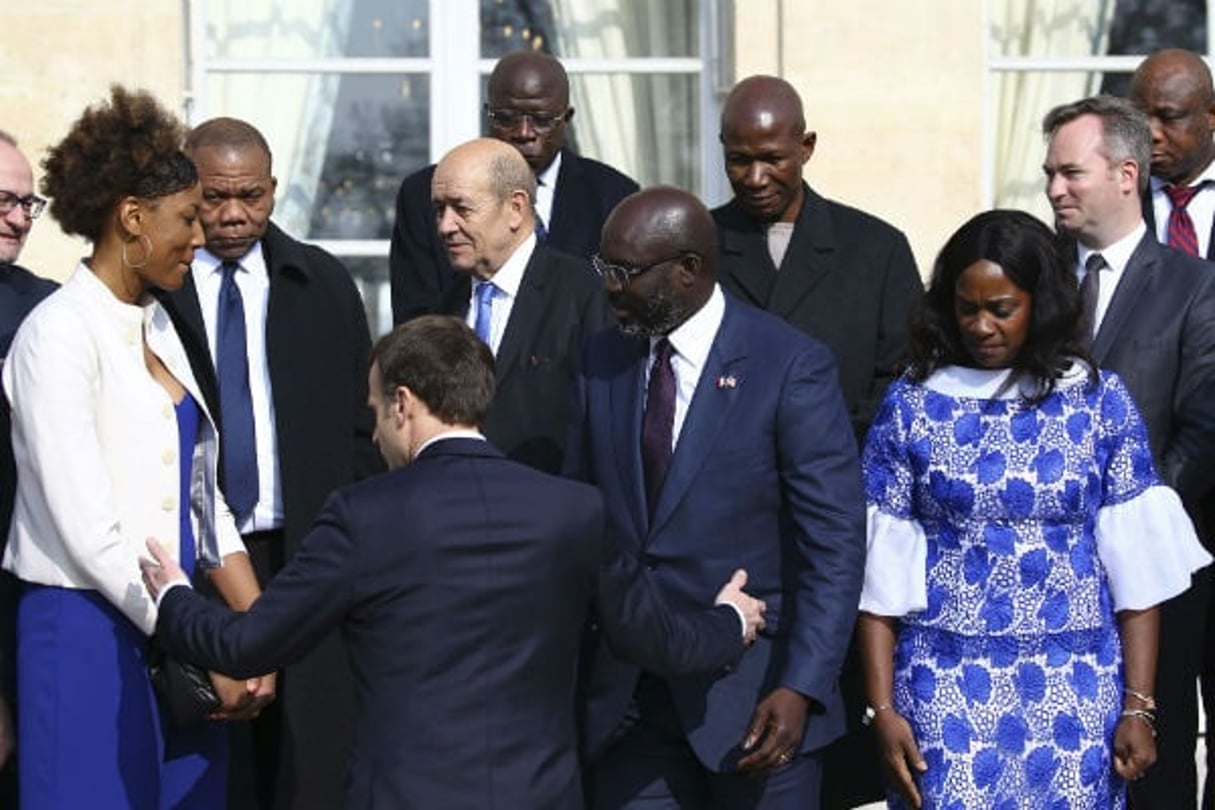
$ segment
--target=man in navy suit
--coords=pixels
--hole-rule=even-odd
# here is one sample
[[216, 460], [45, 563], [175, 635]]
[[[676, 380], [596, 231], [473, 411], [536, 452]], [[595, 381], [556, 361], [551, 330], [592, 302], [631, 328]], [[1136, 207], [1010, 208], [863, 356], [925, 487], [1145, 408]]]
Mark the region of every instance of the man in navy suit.
[[590, 339], [579, 374], [566, 472], [598, 485], [607, 504], [609, 527], [640, 555], [669, 599], [677, 603], [703, 604], [727, 571], [745, 565], [752, 587], [768, 606], [767, 629], [731, 672], [695, 677], [672, 677], [624, 663], [600, 647], [589, 671], [586, 742], [593, 765], [594, 806], [601, 810], [626, 807], [818, 808], [821, 773], [819, 751], [845, 728], [837, 681], [857, 610], [865, 552], [864, 500], [855, 442], [829, 350], [775, 317], [725, 296], [718, 285], [716, 233], [711, 215], [695, 197], [674, 188], [658, 187], [630, 196], [613, 211], [604, 227], [601, 256], [595, 259], [621, 326]]
[[339, 624], [357, 682], [355, 743], [344, 803], [347, 808], [582, 808], [573, 698], [578, 651], [587, 610], [597, 599], [599, 620], [621, 652], [669, 672], [718, 672], [734, 662], [762, 623], [763, 604], [740, 592], [746, 575], [739, 570], [718, 596], [732, 604], [671, 614], [636, 560], [605, 540], [603, 503], [594, 488], [540, 473], [506, 459], [476, 431], [494, 395], [492, 356], [472, 330], [452, 317], [418, 317], [380, 340], [372, 351], [368, 403], [376, 415], [375, 440], [391, 472], [339, 490], [331, 497], [310, 535], [247, 613], [234, 613], [193, 593], [175, 563], [154, 540], [147, 545], [155, 560], [143, 560], [145, 583], [159, 600], [158, 638], [169, 653], [235, 674], [269, 671], [298, 658]]
[[[1153, 139], [1146, 116], [1124, 99], [1100, 96], [1055, 107], [1044, 117], [1043, 132], [1049, 139], [1044, 165], [1046, 189], [1058, 230], [1076, 241], [1071, 256], [1083, 290], [1092, 288], [1092, 355], [1099, 365], [1122, 376], [1143, 417], [1156, 466], [1163, 480], [1177, 491], [1203, 534], [1201, 506], [1215, 491], [1215, 265], [1161, 244], [1144, 224], [1139, 197], [1145, 191]], [[1202, 660], [1211, 568], [1195, 573], [1192, 588], [1160, 605], [1160, 634], [1155, 683], [1157, 761], [1147, 775], [1129, 786], [1130, 805], [1137, 810], [1194, 808], [1197, 791], [1195, 752], [1198, 720], [1196, 682]], [[1128, 693], [1125, 708], [1142, 708]]]
[[484, 137], [453, 148], [436, 166], [431, 193], [438, 233], [458, 276], [438, 304], [437, 312], [464, 318], [470, 326], [483, 326], [483, 338], [495, 356], [496, 394], [484, 427], [486, 437], [510, 458], [546, 472], [559, 473], [567, 430], [567, 415], [577, 355], [583, 340], [611, 323], [611, 313], [601, 286], [588, 261], [552, 249], [536, 237], [534, 205], [536, 178], [517, 150], [498, 140]]
[[[524, 50], [502, 57], [488, 79], [486, 111], [489, 135], [515, 147], [528, 163], [536, 177], [540, 189], [534, 202], [544, 241], [557, 250], [586, 259], [597, 249], [601, 226], [614, 205], [638, 188], [637, 183], [612, 167], [578, 155], [564, 145], [566, 131], [575, 114], [569, 103], [569, 81], [561, 62], [546, 54]], [[457, 281], [437, 232], [429, 197], [435, 166], [430, 166], [405, 178], [398, 193], [389, 262], [394, 324], [420, 314], [434, 312], [441, 297]]]

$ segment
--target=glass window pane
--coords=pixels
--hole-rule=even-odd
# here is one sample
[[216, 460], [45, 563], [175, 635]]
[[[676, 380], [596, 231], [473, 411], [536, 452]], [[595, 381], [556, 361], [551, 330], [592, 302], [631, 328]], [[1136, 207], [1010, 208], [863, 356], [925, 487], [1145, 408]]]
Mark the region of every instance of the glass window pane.
[[213, 0], [206, 4], [207, 59], [295, 59], [353, 57], [427, 57], [429, 50], [429, 4], [426, 0], [293, 0], [290, 4], [273, 0]]
[[694, 0], [674, 0], [659, 3], [641, 0], [481, 0], [481, 53], [483, 58], [497, 58], [509, 52], [524, 49], [542, 50], [567, 58], [693, 57], [698, 55], [699, 31], [699, 3]]
[[992, 53], [1004, 57], [1026, 56], [1043, 57], [1083, 57], [1099, 55], [1127, 55], [1146, 54], [1163, 47], [1179, 47], [1202, 52], [1206, 46], [1206, 0], [1117, 0], [1113, 2], [1094, 2], [1090, 0], [991, 0], [991, 39]]
[[368, 321], [370, 334], [373, 341], [392, 329], [391, 298], [387, 257], [352, 257], [338, 256], [350, 272], [361, 293]]
[[428, 163], [430, 98], [427, 75], [246, 74], [214, 74], [208, 79], [209, 116], [228, 115], [248, 120], [264, 133], [274, 153], [274, 171], [279, 180], [275, 218], [288, 232], [300, 238], [353, 239], [389, 239], [393, 222], [395, 194], [403, 177]]

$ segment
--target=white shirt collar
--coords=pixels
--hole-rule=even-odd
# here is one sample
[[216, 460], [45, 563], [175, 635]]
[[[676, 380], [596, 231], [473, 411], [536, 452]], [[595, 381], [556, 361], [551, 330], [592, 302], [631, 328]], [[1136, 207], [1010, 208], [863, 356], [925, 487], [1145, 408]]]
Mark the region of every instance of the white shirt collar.
[[[498, 271], [489, 279], [497, 287], [499, 292], [495, 297], [503, 295], [513, 298], [517, 297], [519, 288], [526, 268], [536, 247], [536, 237], [533, 230], [515, 250]], [[473, 297], [475, 297], [476, 280], [473, 285]]]
[[[251, 275], [259, 276], [265, 278], [269, 276], [260, 238], [247, 253], [236, 261], [240, 267]], [[192, 265], [196, 272], [211, 274], [220, 272], [223, 260], [213, 255], [205, 248], [196, 250]]]
[[562, 155], [560, 149], [554, 157], [553, 161], [541, 172], [537, 176], [539, 183], [551, 189], [555, 187], [557, 181], [562, 160]]
[[1078, 262], [1078, 267], [1084, 267], [1090, 255], [1099, 252], [1109, 267], [1119, 279], [1131, 256], [1146, 232], [1146, 225], [1141, 219], [1135, 228], [1125, 236], [1102, 249], [1096, 250], [1084, 246], [1077, 242]]
[[[1205, 182], [1215, 182], [1215, 160], [1211, 161], [1202, 172], [1189, 186], [1195, 186]], [[1173, 184], [1153, 175], [1150, 179], [1151, 189], [1153, 193], [1162, 192], [1165, 187]]]
[[428, 447], [442, 440], [462, 438], [467, 439], [486, 440], [483, 434], [475, 430], [458, 428], [444, 431], [433, 436], [422, 443], [413, 454], [413, 459], [415, 459]]
[[[725, 303], [723, 294], [719, 285], [715, 285], [709, 299], [701, 308], [667, 336], [676, 353], [693, 368], [697, 379], [702, 370], [724, 315]], [[654, 346], [660, 338], [652, 338], [650, 347], [652, 354]]]

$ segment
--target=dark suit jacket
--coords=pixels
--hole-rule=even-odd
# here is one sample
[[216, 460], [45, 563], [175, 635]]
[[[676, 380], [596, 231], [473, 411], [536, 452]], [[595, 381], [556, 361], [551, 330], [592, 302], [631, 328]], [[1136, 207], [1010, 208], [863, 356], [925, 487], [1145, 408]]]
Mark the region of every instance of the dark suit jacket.
[[[333, 489], [384, 469], [371, 441], [374, 420], [366, 404], [370, 338], [361, 298], [346, 268], [329, 253], [291, 238], [272, 223], [262, 242], [270, 281], [266, 320], [266, 357], [271, 381], [284, 519], [285, 557], [289, 560]], [[284, 763], [280, 792], [294, 792], [298, 807], [332, 807], [339, 800], [353, 722], [353, 687], [336, 635], [283, 677], [280, 699], [284, 716]], [[193, 278], [188, 276], [182, 289], [164, 297], [191, 360], [192, 368], [213, 414], [220, 414], [217, 381]]]
[[1124, 379], [1144, 418], [1157, 467], [1166, 482], [1177, 490], [1193, 516], [1197, 504], [1215, 485], [1215, 265], [1159, 244], [1149, 228], [1129, 261], [1093, 342], [1093, 355], [1101, 367], [1115, 371]]
[[[157, 634], [174, 654], [241, 677], [296, 659], [333, 627], [340, 625], [357, 684], [356, 742], [345, 799], [347, 808], [582, 808], [573, 718], [575, 673], [583, 619], [597, 590], [597, 570], [605, 553], [603, 500], [591, 487], [545, 475], [505, 459], [488, 442], [452, 437], [429, 445], [410, 466], [336, 492], [297, 555], [246, 614], [233, 613], [180, 587], [167, 592], [160, 609]], [[642, 576], [624, 596], [622, 579], [604, 585], [605, 621], [626, 648], [656, 657], [660, 666], [713, 671], [737, 659], [742, 646], [737, 617], [725, 606], [669, 619]]]
[[[1141, 195], [1141, 206], [1144, 219], [1150, 234], [1157, 234], [1157, 227], [1151, 187], [1149, 186], [1148, 190]], [[1209, 232], [1211, 236], [1208, 243], [1207, 259], [1215, 260], [1215, 217], [1211, 223]], [[1196, 222], [1196, 228], [1201, 229], [1201, 225]]]
[[[416, 316], [435, 312], [440, 299], [455, 283], [458, 276], [451, 268], [446, 251], [437, 232], [431, 198], [433, 164], [405, 178], [398, 193], [389, 262], [394, 325]], [[621, 199], [638, 190], [637, 183], [609, 166], [563, 149], [546, 245], [574, 256], [589, 258], [598, 248], [601, 228], [609, 213]]]
[[[828, 350], [777, 319], [727, 296], [725, 314], [688, 410], [653, 521], [647, 517], [640, 447], [648, 341], [629, 339], [612, 329], [590, 340], [579, 377], [566, 472], [598, 486], [607, 505], [609, 528], [640, 553], [672, 603], [704, 604], [735, 568], [748, 570], [747, 591], [767, 602], [766, 629], [732, 672], [720, 676], [671, 679], [668, 684], [689, 741], [703, 764], [714, 770], [732, 770], [757, 701], [782, 684], [811, 698], [822, 707], [809, 715], [801, 750], [818, 749], [842, 733], [844, 720], [836, 683], [857, 611], [865, 554], [864, 501], [857, 452]], [[587, 745], [595, 757], [623, 718], [640, 671], [599, 650], [588, 690]]]
[[[527, 266], [495, 359], [496, 390], [493, 405], [483, 430], [486, 436], [511, 458], [547, 472], [559, 473], [568, 429], [567, 414], [580, 348], [584, 339], [614, 322], [601, 280], [586, 261], [538, 244]], [[471, 278], [463, 274], [440, 300], [438, 312], [464, 318], [467, 314], [471, 292]]]
[[906, 349], [909, 315], [922, 296], [923, 288], [910, 247], [903, 233], [871, 215], [818, 196], [809, 186], [804, 186], [806, 197], [779, 272], [771, 260], [765, 232], [735, 200], [712, 211], [718, 227], [721, 262], [719, 271], [723, 287], [744, 301], [776, 314], [803, 332], [823, 342], [834, 353], [844, 399], [858, 438], [862, 438], [890, 381], [897, 375]]

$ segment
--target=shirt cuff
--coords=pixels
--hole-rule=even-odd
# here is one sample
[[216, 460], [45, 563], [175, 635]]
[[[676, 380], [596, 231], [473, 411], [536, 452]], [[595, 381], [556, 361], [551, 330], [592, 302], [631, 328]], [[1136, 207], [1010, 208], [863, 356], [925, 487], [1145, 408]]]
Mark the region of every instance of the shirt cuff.
[[158, 610], [166, 594], [172, 589], [176, 587], [191, 587], [189, 580], [183, 576], [169, 581], [160, 591], [156, 600], [156, 606]]
[[747, 623], [745, 615], [742, 609], [732, 602], [726, 600], [722, 600], [715, 605], [718, 606], [728, 606], [735, 612], [740, 622], [740, 634], [745, 642], [747, 636]]

